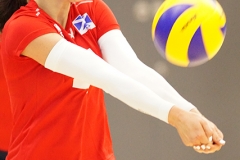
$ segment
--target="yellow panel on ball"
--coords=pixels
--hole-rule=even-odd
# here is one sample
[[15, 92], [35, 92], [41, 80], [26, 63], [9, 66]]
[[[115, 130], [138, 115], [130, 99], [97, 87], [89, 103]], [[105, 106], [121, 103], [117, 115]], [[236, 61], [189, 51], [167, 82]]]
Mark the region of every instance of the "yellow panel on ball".
[[173, 64], [178, 66], [185, 67], [197, 66], [202, 64], [206, 62], [212, 58], [218, 52], [222, 45], [223, 41], [225, 37], [226, 29], [226, 18], [224, 13], [220, 5], [217, 1], [213, 0], [165, 0], [158, 10], [153, 20], [152, 27], [152, 36], [154, 44], [159, 53], [168, 61]]
[[203, 34], [203, 39], [205, 46], [206, 50], [208, 54], [209, 59], [212, 59], [217, 53], [220, 49], [222, 45], [225, 38], [226, 28], [226, 17], [223, 11], [223, 10], [219, 4], [219, 3], [216, 2], [216, 9], [214, 13], [209, 16], [209, 18], [204, 21], [201, 26]]
[[172, 28], [167, 41], [166, 48], [165, 53], [166, 51], [166, 59], [172, 63], [182, 66], [188, 66], [189, 62], [188, 55], [188, 48], [194, 34], [198, 28], [202, 21], [201, 17], [196, 14], [197, 11], [199, 7], [195, 5], [192, 5], [181, 14], [175, 22]]

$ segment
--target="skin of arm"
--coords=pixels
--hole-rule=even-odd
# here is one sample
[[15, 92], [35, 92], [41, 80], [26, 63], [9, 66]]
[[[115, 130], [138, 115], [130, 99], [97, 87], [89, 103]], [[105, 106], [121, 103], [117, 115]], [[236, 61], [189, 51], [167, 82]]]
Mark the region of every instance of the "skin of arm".
[[[205, 151], [201, 150], [197, 152], [206, 153], [212, 153], [218, 150], [223, 146], [218, 143], [219, 144], [213, 144], [209, 143], [208, 138], [208, 137], [212, 135], [215, 140], [218, 141], [224, 137], [218, 133], [213, 130], [218, 130], [213, 126], [209, 125], [211, 121], [209, 121], [200, 114], [198, 113], [193, 113], [195, 112], [199, 112], [195, 109], [194, 108], [193, 112], [186, 111], [176, 106], [174, 106], [170, 111], [168, 117], [169, 124], [170, 124], [176, 128], [183, 142], [186, 146], [192, 146], [204, 144], [209, 145], [211, 146], [211, 150]], [[33, 59], [39, 63], [43, 65], [44, 65], [49, 53], [50, 53], [52, 49], [62, 38], [60, 35], [54, 33], [50, 33], [39, 37], [32, 41], [25, 49], [22, 54], [23, 55]]]
[[[149, 88], [161, 97], [168, 101], [169, 101], [175, 104], [180, 108], [186, 111], [189, 111], [193, 113], [203, 117], [203, 116], [197, 109], [197, 108], [190, 103], [181, 96], [164, 78], [155, 71], [143, 63], [138, 59], [136, 54], [120, 30], [112, 30], [103, 35], [98, 42], [102, 52], [104, 60], [122, 72], [136, 80]], [[214, 134], [213, 139], [215, 142], [219, 142], [219, 141], [223, 136], [221, 132], [213, 123], [209, 121], [205, 118], [205, 119], [209, 123], [206, 125], [215, 130]], [[180, 112], [179, 108], [173, 107], [169, 115], [169, 123], [177, 128], [177, 125], [174, 124], [174, 120], [176, 117], [172, 119], [171, 115], [175, 115]], [[206, 129], [206, 134], [208, 137], [212, 136], [212, 132], [208, 132], [208, 129]], [[185, 145], [189, 145], [185, 139], [183, 136], [182, 138]], [[180, 133], [181, 136], [181, 132]]]
[[132, 78], [141, 83], [149, 88], [162, 98], [175, 104], [179, 107], [187, 111], [194, 109], [195, 107], [181, 96], [163, 77], [154, 70], [143, 63], [139, 60], [136, 54], [120, 30], [113, 30], [106, 33], [100, 38], [98, 42], [101, 49], [104, 60], [120, 71]]

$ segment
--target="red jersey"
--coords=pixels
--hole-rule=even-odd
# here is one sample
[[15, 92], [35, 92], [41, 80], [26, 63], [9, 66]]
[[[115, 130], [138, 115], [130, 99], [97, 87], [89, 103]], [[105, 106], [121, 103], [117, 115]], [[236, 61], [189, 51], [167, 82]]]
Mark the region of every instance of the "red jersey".
[[[5, 151], [9, 150], [8, 149], [8, 148], [10, 137], [12, 126], [12, 117], [10, 103], [9, 97], [8, 90], [2, 67], [2, 63], [1, 58], [0, 56], [0, 98], [1, 96], [0, 105], [0, 150]], [[0, 54], [1, 52], [1, 33], [0, 35]]]
[[102, 90], [93, 86], [87, 89], [82, 89], [74, 88], [73, 79], [64, 75], [56, 73], [46, 68], [30, 58], [22, 56], [21, 53], [29, 43], [37, 37], [49, 33], [58, 33], [67, 40], [80, 46], [87, 49], [92, 49], [97, 55], [101, 57], [101, 52], [97, 41], [106, 32], [113, 29], [119, 29], [119, 26], [112, 12], [102, 0], [87, 0], [71, 5], [67, 24], [65, 28], [62, 27], [41, 9], [34, 1], [30, 1], [26, 6], [20, 8], [10, 19], [6, 24], [3, 30], [2, 45], [2, 56], [4, 69], [6, 73], [6, 78], [9, 85], [9, 89], [14, 121], [12, 135], [7, 160], [108, 160], [115, 160], [112, 145], [104, 100], [104, 95]]

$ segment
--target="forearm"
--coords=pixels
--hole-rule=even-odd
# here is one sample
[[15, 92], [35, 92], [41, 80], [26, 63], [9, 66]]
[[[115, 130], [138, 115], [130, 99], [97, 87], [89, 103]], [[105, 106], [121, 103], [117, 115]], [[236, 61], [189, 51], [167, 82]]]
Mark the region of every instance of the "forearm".
[[195, 107], [181, 96], [162, 76], [152, 69], [141, 62], [137, 57], [133, 50], [119, 30], [114, 30], [107, 33], [99, 40], [100, 47], [101, 47], [104, 59], [110, 64], [116, 68], [120, 71], [132, 78], [141, 83], [150, 89], [154, 92], [160, 97], [172, 103], [173, 103], [181, 108], [189, 111]]
[[173, 103], [179, 107], [185, 110], [189, 111], [194, 108], [195, 108], [192, 104], [185, 99], [168, 83], [162, 76], [152, 69], [144, 64], [139, 62], [140, 63], [131, 66], [129, 70], [136, 70], [138, 69], [142, 71], [140, 72], [134, 72], [131, 74], [133, 78], [140, 82], [149, 88], [153, 91], [158, 95], [164, 99], [168, 101]]
[[54, 71], [82, 81], [89, 84], [102, 89], [106, 92], [120, 100], [135, 109], [159, 119], [168, 123], [168, 116], [169, 112], [173, 105], [173, 104], [163, 99], [151, 90], [145, 86], [133, 79], [122, 73], [107, 63], [95, 54], [90, 50], [86, 50], [64, 40], [59, 41], [50, 53], [45, 63], [45, 67]]

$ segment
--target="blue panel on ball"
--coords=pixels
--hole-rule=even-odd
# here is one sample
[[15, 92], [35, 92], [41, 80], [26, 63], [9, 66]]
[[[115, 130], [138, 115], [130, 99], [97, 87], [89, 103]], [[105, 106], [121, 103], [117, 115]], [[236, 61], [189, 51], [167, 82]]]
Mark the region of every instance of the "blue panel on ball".
[[194, 66], [200, 65], [201, 64], [207, 61], [208, 59], [208, 57], [204, 46], [201, 30], [200, 26], [195, 33], [190, 43], [188, 51], [189, 65], [189, 67]]
[[221, 30], [224, 36], [226, 33], [226, 28], [227, 30], [226, 23], [221, 29]]
[[155, 31], [155, 39], [154, 39], [156, 47], [163, 56], [164, 58], [165, 56], [165, 52], [167, 40], [173, 26], [175, 22], [182, 13], [186, 10], [192, 6], [192, 5], [187, 4], [183, 4], [181, 5], [177, 5], [173, 7], [172, 7], [164, 12], [162, 16], [160, 18], [157, 24]]

